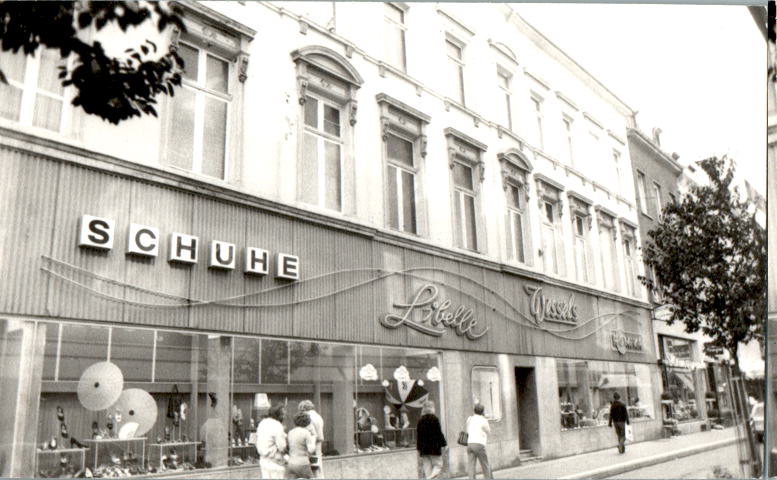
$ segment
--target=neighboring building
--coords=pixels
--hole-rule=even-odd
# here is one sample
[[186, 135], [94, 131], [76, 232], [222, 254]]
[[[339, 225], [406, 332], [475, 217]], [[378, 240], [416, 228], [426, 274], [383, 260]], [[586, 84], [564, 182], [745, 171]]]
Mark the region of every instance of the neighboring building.
[[[708, 357], [704, 352], [704, 344], [711, 340], [701, 332], [687, 333], [683, 323], [667, 324], [666, 320], [671, 314], [670, 307], [657, 291], [651, 291], [650, 298], [658, 361], [662, 375], [662, 392], [665, 398], [663, 416], [678, 420], [680, 429], [686, 432], [699, 431], [706, 422], [710, 409], [731, 409], [730, 401], [721, 392], [725, 380], [723, 368], [715, 358]], [[647, 234], [661, 222], [661, 212], [667, 203], [679, 201], [694, 181], [695, 168], [685, 169], [677, 161], [679, 157], [675, 154], [669, 155], [660, 148], [660, 129], [654, 129], [652, 137], [635, 128], [628, 131], [629, 149], [634, 170], [635, 189], [640, 216], [640, 235], [647, 243], [651, 237]], [[656, 283], [656, 273], [645, 265], [646, 277]]]
[[[1, 194], [0, 358], [5, 369], [1, 384], [2, 476], [37, 476], [59, 468], [59, 455], [35, 447], [61, 435], [61, 415], [70, 433], [90, 448], [71, 452], [71, 463], [102, 464], [115, 446], [152, 461], [157, 469], [175, 456], [207, 475], [257, 477], [254, 449], [244, 443], [252, 425], [271, 403], [285, 403], [290, 417], [300, 400], [312, 398], [325, 420], [324, 465], [327, 477], [415, 477], [414, 425], [426, 394], [435, 401], [451, 448], [451, 471], [464, 472], [467, 451], [453, 442], [476, 401], [484, 404], [492, 425], [489, 454], [495, 468], [511, 465], [520, 455], [563, 456], [615, 446], [616, 440], [606, 423], [607, 405], [616, 390], [630, 404], [637, 441], [661, 436], [660, 378], [647, 293], [636, 278], [644, 272], [630, 152], [625, 140], [634, 111], [506, 5], [295, 2], [187, 2], [187, 34], [155, 40], [160, 49], [173, 41], [186, 62], [183, 86], [159, 104], [160, 117], [136, 119], [114, 127], [69, 106], [69, 91], [55, 85], [56, 57], [45, 52], [34, 58], [1, 54], [10, 86], [0, 85], [0, 148]], [[111, 424], [125, 437], [137, 422], [143, 438], [93, 440], [93, 421], [100, 436], [113, 437], [105, 418], [122, 386], [121, 416]], [[109, 361], [123, 374], [93, 375], [92, 364]], [[117, 37], [105, 36], [105, 45], [118, 48]]]

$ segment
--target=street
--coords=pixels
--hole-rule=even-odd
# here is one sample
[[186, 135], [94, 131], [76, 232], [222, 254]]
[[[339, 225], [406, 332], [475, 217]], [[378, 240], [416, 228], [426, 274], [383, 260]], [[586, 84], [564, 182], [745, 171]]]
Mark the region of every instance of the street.
[[741, 476], [739, 469], [739, 459], [736, 445], [729, 445], [722, 448], [711, 450], [698, 454], [639, 469], [608, 478], [619, 479], [645, 479], [668, 478], [721, 478], [721, 476], [716, 477], [713, 473], [714, 467], [719, 466], [731, 473], [735, 479]]

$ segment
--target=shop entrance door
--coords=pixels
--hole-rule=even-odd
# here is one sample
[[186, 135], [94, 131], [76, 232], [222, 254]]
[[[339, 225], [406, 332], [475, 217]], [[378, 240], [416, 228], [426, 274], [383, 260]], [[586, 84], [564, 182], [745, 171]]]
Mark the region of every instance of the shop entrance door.
[[515, 376], [517, 396], [519, 439], [521, 452], [530, 450], [535, 453], [540, 452], [538, 398], [535, 369], [524, 367], [515, 367]]

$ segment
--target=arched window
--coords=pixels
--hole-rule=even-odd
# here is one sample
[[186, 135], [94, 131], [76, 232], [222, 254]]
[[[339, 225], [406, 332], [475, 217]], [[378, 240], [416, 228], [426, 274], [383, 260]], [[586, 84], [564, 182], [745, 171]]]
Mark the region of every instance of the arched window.
[[297, 67], [297, 80], [301, 119], [300, 145], [297, 168], [298, 188], [298, 199], [312, 205], [343, 212], [352, 211], [354, 182], [353, 173], [353, 127], [356, 122], [357, 103], [354, 95], [363, 82], [361, 77], [345, 58], [328, 48], [319, 46], [310, 46], [292, 52], [291, 56]]

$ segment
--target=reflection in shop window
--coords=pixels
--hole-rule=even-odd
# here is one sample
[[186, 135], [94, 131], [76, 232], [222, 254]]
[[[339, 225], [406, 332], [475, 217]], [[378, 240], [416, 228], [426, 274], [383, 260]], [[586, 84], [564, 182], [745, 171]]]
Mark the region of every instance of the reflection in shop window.
[[490, 420], [500, 420], [502, 415], [500, 387], [499, 376], [496, 367], [474, 367], [472, 371], [472, 388], [473, 404], [481, 404], [485, 407], [484, 416]]
[[694, 375], [694, 370], [698, 365], [694, 360], [694, 354], [695, 342], [688, 340], [660, 335], [660, 350], [664, 371], [664, 391], [666, 399], [662, 402], [666, 417], [675, 419], [679, 422], [697, 420], [702, 416], [696, 397], [697, 390]]
[[619, 393], [622, 401], [626, 403], [630, 419], [654, 418], [652, 386], [648, 365], [629, 363], [594, 361], [557, 360], [557, 370], [562, 430], [608, 425], [610, 404], [615, 392]]

